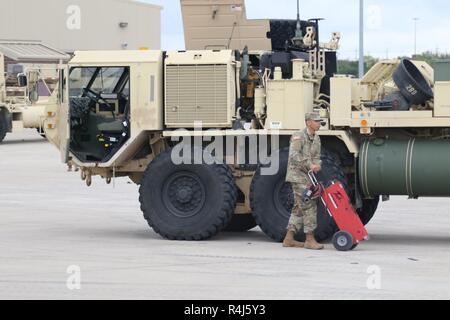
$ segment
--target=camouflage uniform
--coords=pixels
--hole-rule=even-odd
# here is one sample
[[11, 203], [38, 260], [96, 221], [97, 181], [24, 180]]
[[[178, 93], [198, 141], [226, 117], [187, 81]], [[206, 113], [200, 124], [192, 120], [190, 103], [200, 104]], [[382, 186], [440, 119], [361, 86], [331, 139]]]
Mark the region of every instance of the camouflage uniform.
[[306, 234], [312, 232], [317, 228], [317, 201], [313, 200], [307, 203], [303, 203], [303, 193], [311, 184], [308, 174], [312, 164], [321, 165], [321, 142], [318, 134], [310, 135], [308, 129], [305, 129], [296, 133], [292, 136], [290, 146], [288, 168], [286, 180], [292, 184], [295, 197], [295, 204], [293, 208], [287, 229], [289, 231], [300, 232], [303, 226]]

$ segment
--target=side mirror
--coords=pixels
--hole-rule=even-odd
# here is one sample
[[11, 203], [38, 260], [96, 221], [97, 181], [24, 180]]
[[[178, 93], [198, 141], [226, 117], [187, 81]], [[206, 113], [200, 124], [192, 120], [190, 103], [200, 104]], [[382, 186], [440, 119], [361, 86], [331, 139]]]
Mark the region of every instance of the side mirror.
[[29, 70], [26, 75], [27, 87], [28, 97], [30, 101], [32, 104], [36, 103], [39, 99], [39, 78], [40, 80], [39, 72], [35, 70]]
[[28, 83], [28, 80], [26, 75], [22, 73], [17, 75], [18, 85], [20, 87], [27, 87]]
[[28, 92], [28, 97], [31, 103], [33, 104], [39, 101], [39, 93], [35, 90]]

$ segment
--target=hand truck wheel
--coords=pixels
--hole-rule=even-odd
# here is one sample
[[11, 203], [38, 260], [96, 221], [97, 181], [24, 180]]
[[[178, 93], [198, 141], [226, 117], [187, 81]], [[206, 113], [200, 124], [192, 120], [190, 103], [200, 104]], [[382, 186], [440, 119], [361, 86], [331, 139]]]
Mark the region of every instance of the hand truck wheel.
[[336, 250], [341, 251], [348, 251], [352, 250], [357, 247], [356, 246], [353, 242], [353, 238], [351, 234], [345, 231], [339, 231], [333, 236], [333, 240], [332, 241], [334, 246]]

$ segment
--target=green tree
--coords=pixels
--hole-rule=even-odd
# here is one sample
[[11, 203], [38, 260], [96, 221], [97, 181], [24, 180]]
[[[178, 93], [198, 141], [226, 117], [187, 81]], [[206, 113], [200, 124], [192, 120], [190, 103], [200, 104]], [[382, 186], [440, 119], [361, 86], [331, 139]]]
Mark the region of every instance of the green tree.
[[[358, 61], [350, 60], [339, 60], [338, 63], [338, 73], [341, 74], [354, 75], [352, 76], [358, 77], [359, 73], [359, 63]], [[365, 59], [365, 70], [366, 72], [374, 66], [379, 60], [371, 56], [366, 56]]]
[[[338, 74], [343, 74], [352, 75], [358, 77], [359, 64], [358, 61], [352, 60], [338, 60]], [[419, 60], [424, 61], [433, 66], [435, 61], [442, 60], [450, 60], [450, 54], [444, 53], [446, 54], [438, 54], [428, 51], [423, 53], [416, 55], [412, 57], [415, 60]], [[376, 58], [371, 56], [365, 56], [365, 73], [370, 69], [380, 60]], [[398, 59], [406, 58], [410, 59], [411, 57], [398, 57]]]
[[413, 57], [414, 60], [418, 60], [425, 61], [432, 66], [433, 66], [435, 61], [442, 60], [450, 60], [450, 55], [446, 53], [447, 54], [438, 54], [428, 51], [414, 56]]

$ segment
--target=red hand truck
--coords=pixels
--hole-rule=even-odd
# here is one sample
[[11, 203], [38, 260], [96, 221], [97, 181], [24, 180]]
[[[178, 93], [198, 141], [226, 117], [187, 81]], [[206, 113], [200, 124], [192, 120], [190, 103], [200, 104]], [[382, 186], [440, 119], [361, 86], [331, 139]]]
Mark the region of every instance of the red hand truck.
[[314, 187], [320, 185], [323, 191], [320, 198], [331, 217], [334, 219], [340, 231], [333, 236], [333, 244], [337, 251], [349, 251], [355, 249], [361, 241], [369, 240], [369, 234], [351, 203], [348, 195], [342, 184], [340, 182], [336, 181], [331, 182], [331, 185], [326, 188], [320, 183], [318, 181], [314, 173], [311, 171], [308, 175]]

